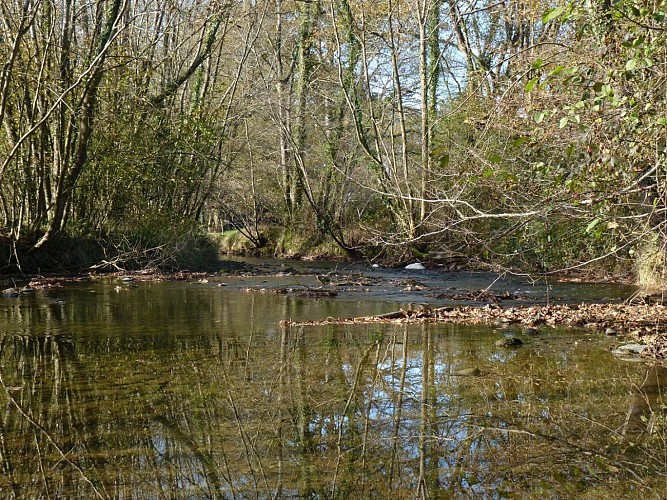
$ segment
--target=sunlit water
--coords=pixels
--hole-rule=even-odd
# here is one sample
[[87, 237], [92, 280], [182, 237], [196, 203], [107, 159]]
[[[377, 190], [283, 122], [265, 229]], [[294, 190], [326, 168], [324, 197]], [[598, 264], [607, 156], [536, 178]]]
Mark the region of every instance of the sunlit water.
[[[546, 329], [517, 349], [496, 348], [494, 341], [507, 334], [522, 335], [520, 330], [435, 324], [410, 325], [371, 325], [281, 328], [278, 321], [356, 316], [388, 312], [425, 298], [377, 292], [344, 293], [333, 299], [320, 300], [268, 293], [244, 293], [240, 289], [296, 281], [309, 284], [312, 277], [291, 276], [278, 279], [250, 277], [222, 278], [208, 282], [122, 283], [114, 280], [77, 283], [31, 296], [0, 300], [0, 398], [3, 410], [0, 426], [0, 496], [4, 498], [418, 498], [533, 496], [561, 497], [581, 494], [627, 496], [660, 491], [665, 486], [664, 405], [658, 386], [665, 379], [662, 367], [618, 361], [609, 353], [610, 339], [589, 332]], [[469, 281], [470, 289], [477, 289], [476, 276], [449, 275], [447, 279]], [[578, 287], [581, 296], [600, 294], [599, 288]], [[543, 288], [541, 292], [572, 295], [571, 290]], [[477, 369], [476, 375], [462, 375], [464, 369]], [[445, 279], [432, 273], [423, 280]], [[535, 286], [516, 281], [506, 286]]]

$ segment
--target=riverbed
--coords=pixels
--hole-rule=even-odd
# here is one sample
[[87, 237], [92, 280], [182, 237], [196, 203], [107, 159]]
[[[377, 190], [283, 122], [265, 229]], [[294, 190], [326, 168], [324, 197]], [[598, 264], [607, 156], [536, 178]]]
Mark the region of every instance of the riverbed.
[[[288, 498], [425, 498], [530, 496], [534, 497], [593, 496], [634, 497], [642, 494], [659, 496], [666, 484], [665, 403], [661, 387], [667, 379], [663, 365], [619, 360], [609, 352], [616, 340], [587, 330], [543, 328], [534, 336], [508, 326], [468, 326], [451, 324], [280, 326], [280, 322], [380, 314], [421, 305], [476, 304], [475, 300], [452, 300], [453, 292], [490, 288], [520, 303], [620, 299], [633, 293], [632, 287], [544, 282], [489, 273], [412, 272], [356, 266], [252, 261], [248, 272], [160, 282], [120, 277], [70, 282], [0, 301], [0, 398], [4, 411], [0, 425], [0, 496], [22, 498]], [[300, 292], [341, 283], [334, 295], [324, 297]], [[498, 347], [496, 340], [512, 336], [524, 339], [520, 348]]]

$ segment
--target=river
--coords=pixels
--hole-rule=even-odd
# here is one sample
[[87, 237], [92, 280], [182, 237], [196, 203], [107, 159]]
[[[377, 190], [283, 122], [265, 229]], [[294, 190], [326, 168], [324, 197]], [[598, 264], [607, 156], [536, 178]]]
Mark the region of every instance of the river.
[[[631, 288], [602, 285], [542, 283], [487, 274], [403, 271], [255, 261], [253, 266], [272, 275], [219, 276], [201, 280], [152, 282], [105, 279], [67, 283], [25, 296], [0, 299], [0, 399], [3, 410], [0, 426], [0, 495], [4, 498], [472, 498], [606, 496], [616, 497], [659, 496], [667, 484], [664, 366], [617, 360], [609, 351], [615, 340], [589, 331], [543, 329], [517, 349], [497, 347], [494, 340], [523, 332], [502, 327], [441, 324], [393, 325], [336, 325], [282, 328], [279, 321], [378, 314], [416, 305], [441, 305], [451, 301], [395, 283], [416, 279], [427, 288], [477, 290], [492, 284], [499, 291], [510, 290], [536, 302], [552, 301], [609, 300], [630, 294]], [[316, 276], [362, 272], [375, 282], [345, 287], [335, 297], [319, 298], [270, 291], [282, 287], [298, 290], [319, 285]]]

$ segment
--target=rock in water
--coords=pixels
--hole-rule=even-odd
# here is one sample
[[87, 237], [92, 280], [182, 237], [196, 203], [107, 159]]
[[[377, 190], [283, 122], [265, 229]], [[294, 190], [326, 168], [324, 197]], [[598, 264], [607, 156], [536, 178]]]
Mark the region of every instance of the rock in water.
[[639, 360], [642, 353], [647, 347], [647, 344], [631, 343], [620, 345], [618, 346], [611, 352], [616, 356], [622, 359], [628, 360], [633, 359]]
[[516, 337], [509, 337], [495, 341], [495, 345], [498, 347], [515, 348], [519, 347], [523, 345], [523, 341]]
[[405, 268], [405, 269], [412, 270], [424, 270], [426, 269], [424, 265], [418, 262], [414, 263], [412, 263], [407, 265]]

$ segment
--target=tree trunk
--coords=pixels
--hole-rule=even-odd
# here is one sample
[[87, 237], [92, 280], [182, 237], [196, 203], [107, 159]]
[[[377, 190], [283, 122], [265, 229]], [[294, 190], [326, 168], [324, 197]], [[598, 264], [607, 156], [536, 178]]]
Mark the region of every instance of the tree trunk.
[[[90, 142], [94, 129], [93, 125], [97, 102], [98, 91], [104, 74], [104, 63], [109, 51], [113, 37], [121, 29], [116, 25], [121, 13], [122, 0], [113, 0], [107, 7], [106, 18], [99, 34], [99, 41], [97, 45], [97, 50], [91, 60], [91, 66], [92, 70], [87, 78], [82, 81], [83, 92], [79, 107], [76, 111], [78, 118], [72, 117], [77, 120], [74, 133], [77, 141], [73, 158], [60, 158], [63, 162], [57, 184], [53, 205], [46, 232], [32, 248], [38, 248], [48, 241], [53, 235], [62, 229], [67, 208], [71, 199], [73, 189], [87, 161]], [[61, 62], [61, 68], [67, 69], [67, 62]], [[69, 40], [69, 36], [64, 39]]]
[[295, 90], [295, 109], [291, 140], [294, 148], [293, 161], [293, 171], [297, 174], [292, 176], [292, 184], [290, 188], [290, 211], [293, 216], [299, 209], [302, 203], [304, 190], [308, 181], [305, 158], [306, 158], [305, 150], [307, 135], [307, 109], [313, 64], [312, 49], [313, 30], [315, 19], [319, 10], [319, 1], [302, 2], [300, 14], [300, 24], [297, 50]]

